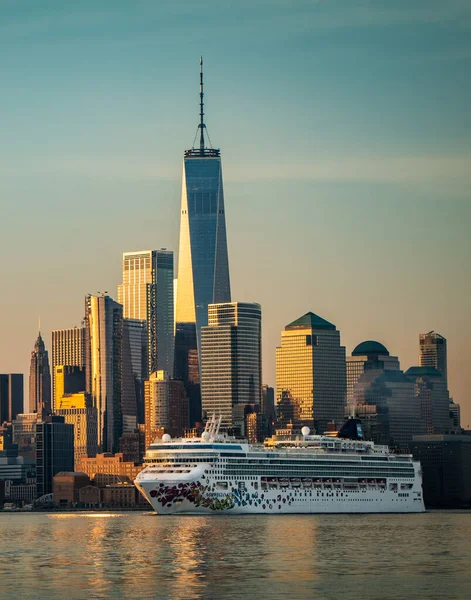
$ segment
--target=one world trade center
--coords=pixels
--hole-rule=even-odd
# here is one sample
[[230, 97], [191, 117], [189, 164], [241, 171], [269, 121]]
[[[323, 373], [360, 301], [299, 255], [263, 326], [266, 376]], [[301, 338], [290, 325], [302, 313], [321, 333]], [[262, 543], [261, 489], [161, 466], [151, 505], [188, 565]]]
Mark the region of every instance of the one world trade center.
[[175, 353], [175, 377], [184, 381], [190, 401], [190, 420], [192, 425], [201, 419], [200, 374], [200, 328], [208, 324], [208, 304], [231, 301], [222, 173], [220, 150], [207, 146], [205, 137], [203, 79], [202, 59], [200, 59], [200, 121], [198, 126], [199, 146], [185, 151], [183, 166], [176, 312]]

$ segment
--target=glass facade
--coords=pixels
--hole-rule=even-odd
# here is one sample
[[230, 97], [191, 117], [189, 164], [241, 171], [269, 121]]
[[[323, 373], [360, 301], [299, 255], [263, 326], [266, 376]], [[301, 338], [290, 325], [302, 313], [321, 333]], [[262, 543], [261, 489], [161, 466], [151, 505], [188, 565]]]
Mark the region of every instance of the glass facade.
[[346, 378], [345, 347], [340, 345], [340, 333], [333, 325], [311, 313], [307, 314], [286, 327], [281, 336], [281, 346], [276, 349], [276, 392], [277, 402], [285, 420], [292, 414], [292, 422], [295, 427], [308, 426], [320, 434], [327, 430], [327, 423], [333, 421], [339, 426], [343, 422], [346, 400]]
[[202, 410], [210, 416], [213, 412], [218, 416], [222, 415], [222, 427], [229, 428], [234, 424], [234, 410], [237, 405], [260, 405], [262, 389], [261, 374], [261, 308], [258, 303], [233, 303], [209, 304], [208, 311], [208, 325], [202, 328], [201, 345], [201, 376]]
[[182, 192], [177, 303], [176, 316], [177, 323], [196, 323], [197, 341], [199, 349], [201, 327], [208, 324], [208, 304], [230, 301], [230, 287], [223, 191], [221, 161], [220, 156], [197, 156], [189, 155], [184, 158]]
[[432, 330], [431, 332], [424, 334], [420, 334], [419, 339], [419, 366], [427, 367], [435, 367], [442, 375], [447, 384], [447, 339]]

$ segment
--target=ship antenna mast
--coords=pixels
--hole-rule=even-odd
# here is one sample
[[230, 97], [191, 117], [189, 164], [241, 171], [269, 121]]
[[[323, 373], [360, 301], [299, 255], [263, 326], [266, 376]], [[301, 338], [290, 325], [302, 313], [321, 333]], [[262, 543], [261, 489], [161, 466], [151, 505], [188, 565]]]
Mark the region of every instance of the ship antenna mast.
[[205, 127], [204, 120], [204, 102], [203, 79], [203, 59], [201, 55], [200, 60], [200, 122], [199, 126], [200, 132], [200, 153], [203, 157], [204, 153], [204, 131]]

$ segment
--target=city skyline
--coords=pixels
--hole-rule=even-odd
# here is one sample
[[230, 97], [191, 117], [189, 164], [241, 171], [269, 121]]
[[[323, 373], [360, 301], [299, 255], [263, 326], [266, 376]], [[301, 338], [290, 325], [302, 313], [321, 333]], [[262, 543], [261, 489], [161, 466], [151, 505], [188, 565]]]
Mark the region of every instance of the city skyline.
[[[297, 315], [311, 310], [336, 323], [348, 354], [364, 339], [378, 340], [400, 359], [404, 370], [417, 364], [417, 335], [434, 329], [448, 339], [448, 377], [451, 396], [461, 405], [463, 426], [471, 421], [469, 391], [471, 385], [465, 362], [469, 323], [469, 274], [469, 205], [464, 104], [468, 87], [453, 95], [469, 61], [462, 47], [459, 26], [451, 24], [451, 15], [466, 17], [470, 12], [453, 2], [445, 14], [434, 1], [427, 10], [404, 11], [399, 22], [412, 36], [402, 40], [402, 55], [394, 41], [398, 19], [394, 9], [365, 14], [352, 9], [337, 23], [327, 3], [302, 9], [317, 17], [316, 26], [304, 30], [303, 42], [294, 42], [294, 32], [299, 33], [301, 9], [294, 11], [285, 34], [284, 56], [266, 60], [273, 43], [262, 31], [267, 50], [252, 40], [246, 53], [258, 48], [249, 66], [232, 48], [219, 59], [203, 44], [189, 55], [186, 46], [167, 66], [150, 67], [148, 59], [137, 52], [137, 39], [107, 40], [100, 49], [85, 9], [77, 23], [77, 41], [69, 47], [71, 64], [78, 67], [79, 82], [95, 94], [93, 107], [103, 117], [108, 93], [132, 81], [145, 103], [142, 116], [136, 114], [136, 104], [130, 90], [115, 95], [114, 109], [95, 134], [90, 102], [81, 108], [59, 87], [69, 68], [58, 58], [44, 74], [61, 107], [58, 127], [53, 127], [40, 159], [38, 149], [43, 123], [53, 119], [47, 111], [42, 122], [25, 99], [13, 112], [10, 104], [20, 88], [13, 70], [6, 69], [7, 95], [1, 103], [12, 124], [5, 129], [2, 189], [9, 228], [2, 242], [15, 251], [11, 263], [2, 267], [7, 293], [1, 298], [1, 372], [28, 373], [28, 354], [34, 340], [36, 317], [41, 313], [46, 347], [50, 349], [50, 330], [80, 325], [83, 294], [101, 289], [115, 290], [120, 278], [120, 254], [128, 248], [178, 248], [179, 157], [195, 121], [197, 62], [200, 52], [204, 54], [210, 86], [211, 135], [225, 151], [225, 188], [233, 299], [260, 302], [264, 315], [264, 381], [274, 386], [274, 356], [280, 330]], [[12, 9], [1, 43], [17, 48], [24, 35], [42, 58], [61, 45], [57, 14], [36, 22], [34, 12], [28, 18]], [[100, 67], [83, 69], [77, 59], [88, 35], [97, 54], [97, 65], [104, 66], [111, 55], [111, 46], [119, 53], [134, 50], [119, 77], [113, 70], [102, 88], [98, 86]], [[11, 236], [23, 236], [30, 251], [39, 230], [45, 254], [63, 244], [54, 274], [46, 260], [28, 271], [25, 252]], [[52, 211], [66, 198], [64, 213], [47, 222], [31, 205], [35, 187]], [[293, 141], [290, 157], [275, 151], [280, 117], [286, 118]], [[130, 232], [131, 200], [136, 197], [153, 218]], [[273, 95], [279, 67], [293, 67], [277, 102]], [[300, 52], [304, 44], [320, 49], [327, 68], [316, 59], [303, 63]], [[104, 143], [95, 146], [95, 136], [114, 131], [113, 151]], [[380, 36], [386, 42], [380, 57], [365, 57]], [[389, 87], [379, 69], [395, 68], [395, 88]], [[381, 92], [373, 92], [367, 73], [370, 67], [379, 78]], [[276, 294], [280, 284], [298, 290], [293, 298]], [[18, 124], [26, 109], [31, 130], [29, 137]], [[19, 52], [13, 62], [25, 74], [26, 55]], [[410, 41], [418, 30], [425, 35], [425, 49]], [[88, 224], [90, 240], [97, 240], [84, 246], [79, 231]], [[429, 83], [445, 59], [448, 73]], [[439, 61], [432, 51], [431, 39], [445, 51]], [[73, 113], [86, 133], [80, 135], [71, 124]], [[340, 59], [353, 47], [351, 62], [342, 68]], [[246, 69], [243, 100], [236, 92]], [[356, 68], [356, 85], [347, 74], [352, 62]], [[422, 89], [409, 81], [420, 71]], [[260, 83], [256, 81], [262, 58], [266, 63]], [[167, 84], [154, 88], [160, 75], [169, 77]], [[133, 80], [131, 69], [141, 59], [141, 69]], [[359, 27], [365, 35], [361, 44], [354, 40]], [[68, 226], [73, 218], [77, 236], [71, 236]], [[94, 222], [86, 213], [97, 203]], [[440, 271], [440, 287], [429, 293]], [[98, 245], [96, 231], [101, 230], [105, 244]], [[296, 271], [311, 274], [299, 283]], [[56, 160], [58, 150], [66, 148], [63, 160]], [[45, 96], [38, 94], [38, 106], [44, 108]], [[328, 38], [339, 44], [336, 55]], [[83, 218], [76, 208], [83, 200]], [[233, 83], [224, 73], [232, 68]], [[107, 209], [116, 201], [115, 215]], [[27, 85], [36, 90], [34, 77]], [[159, 143], [151, 141], [158, 130]]]

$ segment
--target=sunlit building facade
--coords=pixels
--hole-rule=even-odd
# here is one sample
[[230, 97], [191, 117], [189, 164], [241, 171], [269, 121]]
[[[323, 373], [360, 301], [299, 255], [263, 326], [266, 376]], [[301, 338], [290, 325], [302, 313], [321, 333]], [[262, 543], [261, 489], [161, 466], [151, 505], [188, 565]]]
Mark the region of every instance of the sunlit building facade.
[[91, 406], [97, 409], [98, 449], [113, 452], [118, 450], [120, 436], [127, 431], [133, 431], [137, 425], [137, 412], [135, 388], [130, 353], [129, 337], [123, 323], [122, 306], [106, 295], [95, 296], [89, 295], [86, 299], [86, 313], [85, 317], [86, 329], [86, 392], [91, 396]]
[[[123, 318], [130, 321], [130, 330], [133, 368], [137, 378], [142, 381], [152, 372], [161, 369], [173, 373], [174, 351], [174, 263], [173, 252], [165, 249], [123, 253], [123, 264], [122, 282], [118, 287], [118, 302], [123, 305]], [[143, 326], [147, 337], [145, 351], [142, 345]]]
[[204, 414], [222, 416], [222, 426], [227, 429], [233, 426], [235, 421], [235, 407], [246, 405], [260, 405], [262, 392], [261, 331], [261, 306], [256, 303], [233, 302], [229, 303], [210, 304], [208, 310], [208, 325], [202, 328], [201, 340], [202, 408]]
[[184, 380], [190, 399], [192, 424], [201, 418], [201, 409], [198, 388], [199, 383], [193, 376], [186, 363], [200, 359], [201, 328], [208, 324], [208, 306], [213, 303], [230, 302], [231, 298], [221, 158], [219, 149], [206, 147], [204, 135], [206, 127], [203, 120], [203, 81], [201, 69], [200, 80], [200, 147], [185, 151], [183, 166], [178, 271], [178, 285], [176, 309], [176, 336], [175, 341], [176, 351], [175, 378]]
[[425, 334], [419, 334], [419, 366], [428, 367], [435, 367], [442, 375], [447, 384], [447, 339], [436, 332], [432, 331]]
[[52, 381], [53, 397], [53, 407], [56, 408], [55, 375], [56, 366], [77, 367], [85, 370], [85, 327], [81, 326], [67, 329], [56, 330], [52, 331], [52, 371], [53, 377]]
[[345, 347], [340, 345], [340, 333], [333, 324], [310, 312], [289, 324], [281, 334], [281, 346], [276, 349], [276, 397], [286, 421], [286, 415], [293, 414], [293, 425], [300, 427], [305, 425], [322, 434], [327, 428], [327, 423], [334, 421], [338, 427], [343, 423], [346, 400], [346, 366]]
[[183, 382], [169, 378], [169, 373], [161, 370], [151, 374], [150, 378], [144, 383], [145, 413], [145, 443], [148, 448], [153, 440], [165, 433], [169, 433], [173, 437], [183, 437], [185, 429], [189, 428], [189, 402]]

